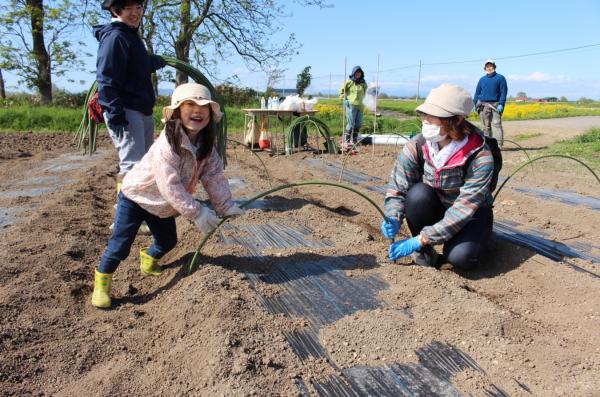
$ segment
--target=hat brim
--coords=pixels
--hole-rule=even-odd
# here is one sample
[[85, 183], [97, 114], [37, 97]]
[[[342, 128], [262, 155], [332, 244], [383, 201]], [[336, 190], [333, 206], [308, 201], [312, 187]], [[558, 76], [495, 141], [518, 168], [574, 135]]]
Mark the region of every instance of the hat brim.
[[432, 116], [445, 118], [455, 116], [456, 114], [450, 112], [434, 104], [430, 103], [423, 103], [416, 108], [415, 111], [427, 114]]
[[163, 117], [162, 122], [166, 124], [166, 121], [170, 120], [175, 110], [180, 107], [183, 103], [188, 102], [192, 102], [200, 106], [210, 105], [212, 112], [212, 117], [214, 122], [216, 123], [220, 122], [223, 114], [220, 109], [220, 105], [218, 103], [211, 100], [203, 99], [189, 98], [191, 99], [185, 99], [181, 101], [176, 105], [171, 105], [163, 107]]

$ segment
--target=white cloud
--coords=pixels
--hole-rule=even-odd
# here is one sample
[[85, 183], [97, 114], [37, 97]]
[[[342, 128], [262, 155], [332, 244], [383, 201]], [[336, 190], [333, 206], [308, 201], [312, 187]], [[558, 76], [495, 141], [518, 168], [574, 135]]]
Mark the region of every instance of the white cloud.
[[472, 81], [473, 79], [464, 75], [439, 74], [440, 75], [428, 75], [422, 76], [421, 81], [427, 83], [432, 83], [457, 82], [461, 82]]
[[564, 83], [570, 80], [567, 76], [563, 75], [555, 75], [547, 73], [541, 72], [533, 72], [526, 75], [507, 75], [507, 81], [530, 82], [557, 83]]

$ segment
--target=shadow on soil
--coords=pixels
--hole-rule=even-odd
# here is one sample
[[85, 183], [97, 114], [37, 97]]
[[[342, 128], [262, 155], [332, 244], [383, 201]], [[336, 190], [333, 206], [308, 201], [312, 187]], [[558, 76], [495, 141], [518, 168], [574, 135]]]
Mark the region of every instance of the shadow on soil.
[[[279, 266], [296, 266], [300, 271], [296, 273], [298, 277], [315, 276], [332, 271], [361, 269], [368, 270], [379, 266], [375, 256], [366, 254], [356, 255], [328, 256], [309, 253], [295, 253], [287, 256], [279, 256], [271, 255], [259, 257], [248, 256], [226, 255], [215, 257], [199, 256], [195, 270], [189, 275], [192, 276], [202, 265], [207, 263], [250, 275], [263, 276], [269, 275], [272, 269], [276, 271]], [[193, 256], [193, 252], [161, 267], [165, 269], [180, 268], [177, 272], [166, 284], [147, 294], [127, 296], [113, 299], [113, 310], [122, 305], [130, 303], [136, 305], [144, 304], [152, 300], [161, 293], [174, 287], [184, 278], [188, 276], [188, 266]], [[313, 267], [307, 272], [301, 270], [306, 263], [329, 262], [329, 266]], [[285, 281], [292, 281], [293, 277]]]
[[479, 268], [471, 271], [463, 271], [455, 269], [456, 273], [467, 279], [476, 280], [496, 277], [513, 270], [517, 268], [537, 253], [533, 251], [522, 247], [494, 236], [485, 249], [481, 258], [481, 264]]

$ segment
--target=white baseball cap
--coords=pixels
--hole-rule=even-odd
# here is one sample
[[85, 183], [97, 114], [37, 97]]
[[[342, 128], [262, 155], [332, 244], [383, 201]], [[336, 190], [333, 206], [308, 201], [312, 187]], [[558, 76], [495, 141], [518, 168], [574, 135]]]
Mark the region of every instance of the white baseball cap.
[[496, 64], [494, 60], [490, 58], [489, 58], [485, 61], [484, 66], [484, 71], [487, 64], [492, 64], [496, 69]]

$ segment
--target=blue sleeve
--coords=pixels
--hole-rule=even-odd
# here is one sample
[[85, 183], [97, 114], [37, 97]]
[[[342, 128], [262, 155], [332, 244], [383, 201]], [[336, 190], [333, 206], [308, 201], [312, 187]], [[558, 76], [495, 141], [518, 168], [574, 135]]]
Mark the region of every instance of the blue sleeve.
[[153, 72], [166, 66], [166, 64], [164, 60], [161, 56], [157, 55], [150, 55], [152, 70]]
[[504, 108], [506, 100], [507, 96], [507, 84], [506, 80], [503, 75], [500, 81], [500, 95], [499, 102]]
[[474, 106], [478, 105], [477, 104], [478, 99], [481, 93], [481, 78], [478, 82], [473, 100]]
[[129, 55], [129, 48], [128, 43], [117, 35], [110, 35], [100, 42], [98, 53], [96, 78], [98, 83], [99, 103], [104, 111], [107, 113], [107, 122], [113, 125], [126, 125], [127, 123], [123, 103], [120, 94], [122, 88], [126, 80], [126, 71]]

